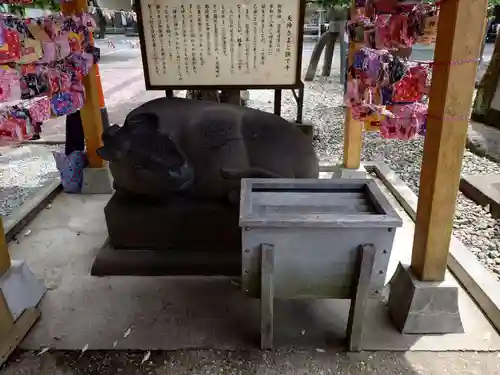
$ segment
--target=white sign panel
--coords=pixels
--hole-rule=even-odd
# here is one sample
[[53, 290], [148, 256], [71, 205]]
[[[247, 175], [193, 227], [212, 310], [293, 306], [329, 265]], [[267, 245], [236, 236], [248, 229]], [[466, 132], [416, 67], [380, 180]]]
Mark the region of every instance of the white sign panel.
[[150, 86], [217, 86], [292, 85], [297, 83], [297, 67], [299, 48], [300, 16], [301, 0], [140, 0], [143, 32], [143, 51], [147, 65]]

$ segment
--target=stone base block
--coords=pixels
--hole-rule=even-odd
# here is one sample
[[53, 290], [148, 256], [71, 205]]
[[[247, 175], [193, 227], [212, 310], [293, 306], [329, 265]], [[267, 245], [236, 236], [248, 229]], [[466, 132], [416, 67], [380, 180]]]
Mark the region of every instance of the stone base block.
[[[18, 319], [25, 310], [36, 307], [46, 292], [46, 288], [42, 282], [36, 278], [24, 261], [18, 261], [12, 260], [10, 268], [0, 278], [0, 299], [2, 295], [12, 315], [14, 321]], [[0, 339], [4, 338], [0, 336]], [[0, 346], [0, 352], [2, 351]]]
[[333, 169], [333, 174], [332, 178], [358, 179], [365, 179], [369, 176], [364, 166], [360, 166], [358, 169], [354, 169], [344, 168], [343, 165], [339, 165]]
[[83, 177], [82, 194], [111, 194], [113, 191], [112, 177], [109, 171], [109, 168], [106, 167], [102, 168], [85, 168], [83, 172]]
[[99, 252], [92, 267], [92, 275], [97, 276], [122, 275], [149, 276], [175, 275], [232, 276], [241, 275], [241, 230], [239, 226], [239, 207], [228, 203], [203, 200], [193, 200], [188, 197], [176, 196], [162, 202], [147, 200], [129, 196], [117, 191], [112, 196], [104, 210], [109, 236], [109, 242]]
[[389, 306], [389, 314], [396, 327], [404, 334], [432, 334], [463, 333], [464, 331], [458, 307], [458, 285], [452, 281], [436, 282], [422, 282], [416, 279], [409, 267], [399, 264], [395, 274], [390, 284]]
[[223, 253], [232, 252], [241, 253], [241, 230], [239, 226], [239, 207], [224, 203], [202, 200], [195, 200], [179, 196], [164, 202], [148, 202], [138, 198], [134, 199], [117, 191], [110, 199], [104, 210], [111, 246], [120, 249], [141, 249], [146, 250], [188, 252]]

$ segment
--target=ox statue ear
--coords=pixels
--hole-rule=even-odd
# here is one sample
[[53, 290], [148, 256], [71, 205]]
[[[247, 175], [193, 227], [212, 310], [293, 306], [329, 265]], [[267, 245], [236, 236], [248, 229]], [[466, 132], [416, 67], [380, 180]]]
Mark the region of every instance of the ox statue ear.
[[99, 157], [106, 161], [115, 161], [117, 160], [119, 155], [118, 154], [113, 148], [108, 146], [109, 147], [104, 146], [97, 149], [96, 152]]
[[101, 138], [102, 139], [103, 147], [98, 148], [96, 151], [99, 157], [100, 157], [104, 160], [109, 161], [114, 161], [118, 159], [119, 155], [117, 151], [116, 144], [117, 144], [116, 139], [117, 135], [121, 128], [121, 127], [117, 125], [113, 125], [103, 131]]
[[108, 144], [113, 142], [113, 138], [114, 138], [120, 129], [120, 126], [115, 124], [109, 127], [103, 131], [101, 138], [104, 145]]

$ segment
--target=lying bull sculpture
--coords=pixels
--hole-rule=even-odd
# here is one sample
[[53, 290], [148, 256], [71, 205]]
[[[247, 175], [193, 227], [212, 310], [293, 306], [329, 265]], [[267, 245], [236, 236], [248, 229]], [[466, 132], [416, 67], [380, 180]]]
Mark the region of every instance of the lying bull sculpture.
[[103, 146], [98, 149], [98, 154], [109, 163], [116, 190], [158, 199], [174, 194], [185, 194], [198, 198], [239, 200], [240, 178], [317, 178], [319, 171], [318, 160], [310, 141], [295, 125], [275, 115], [239, 106], [175, 98], [159, 98], [144, 104], [129, 113], [122, 127], [115, 125], [105, 130], [102, 136]]

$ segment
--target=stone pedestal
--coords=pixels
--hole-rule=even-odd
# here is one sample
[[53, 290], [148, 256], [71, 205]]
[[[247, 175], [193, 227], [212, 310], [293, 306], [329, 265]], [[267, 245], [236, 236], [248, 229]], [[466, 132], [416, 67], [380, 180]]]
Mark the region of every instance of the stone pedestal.
[[107, 166], [103, 168], [85, 168], [83, 172], [83, 177], [82, 194], [110, 194], [113, 192], [112, 181], [112, 177]]
[[238, 206], [234, 206], [224, 202], [193, 200], [186, 197], [177, 196], [163, 202], [145, 200], [137, 197], [123, 196], [117, 190], [104, 209], [109, 235], [109, 241], [98, 254], [92, 268], [92, 276], [121, 275], [159, 276], [164, 275], [202, 275], [206, 276], [219, 275], [232, 276], [239, 275], [241, 271], [241, 233], [238, 222], [239, 214]]
[[354, 169], [344, 168], [343, 165], [337, 165], [333, 170], [333, 174], [332, 178], [358, 179], [365, 179], [369, 176], [365, 168], [361, 165], [359, 169]]
[[[0, 299], [3, 297], [14, 321], [18, 319], [26, 309], [35, 308], [44, 296], [46, 289], [43, 283], [36, 278], [24, 261], [11, 260], [11, 266], [0, 278]], [[0, 334], [0, 345], [3, 338]], [[2, 351], [0, 346], [0, 352]]]
[[389, 306], [389, 314], [396, 327], [404, 334], [432, 334], [463, 333], [464, 331], [460, 316], [458, 304], [458, 286], [454, 281], [434, 282], [424, 282], [417, 280], [409, 267], [399, 264], [395, 274], [390, 284]]
[[238, 223], [238, 206], [210, 201], [199, 200], [195, 201], [185, 197], [173, 197], [169, 200], [164, 202], [151, 202], [127, 196], [121, 196], [120, 192], [116, 192], [105, 207], [104, 211], [111, 245], [120, 249], [143, 249], [159, 251], [174, 250], [181, 252], [194, 251], [227, 253], [228, 249], [240, 253], [241, 243], [241, 235]]

